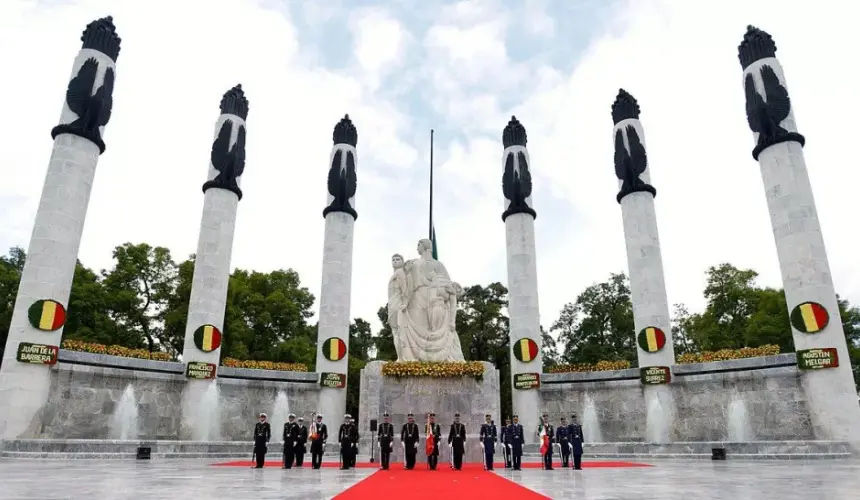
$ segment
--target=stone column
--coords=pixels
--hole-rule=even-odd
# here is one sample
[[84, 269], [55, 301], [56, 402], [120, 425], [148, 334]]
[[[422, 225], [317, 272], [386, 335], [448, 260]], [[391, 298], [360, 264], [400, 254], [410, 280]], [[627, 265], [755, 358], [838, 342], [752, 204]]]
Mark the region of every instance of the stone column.
[[39, 412], [48, 398], [50, 386], [50, 372], [47, 366], [16, 361], [19, 346], [23, 343], [60, 346], [65, 316], [96, 168], [100, 154], [106, 149], [102, 136], [111, 115], [116, 59], [120, 49], [120, 41], [110, 16], [90, 23], [82, 34], [82, 48], [74, 62], [58, 126], [51, 131], [54, 143], [16, 300], [0, 373], [0, 436], [7, 439], [39, 435]]
[[[639, 119], [640, 109], [634, 97], [621, 88], [612, 107], [615, 170], [619, 185], [619, 191], [616, 198], [621, 207], [627, 254], [631, 296], [637, 349], [637, 358], [640, 369], [651, 367], [667, 367], [670, 373], [675, 360], [666, 290], [654, 201], [656, 190], [650, 183], [650, 169], [648, 165], [643, 128]], [[664, 442], [669, 440], [674, 411], [674, 404], [669, 386], [664, 384], [643, 385], [647, 409], [646, 440], [653, 442]]]
[[750, 25], [739, 48], [739, 57], [742, 68], [748, 121], [754, 137], [753, 158], [759, 161], [792, 327], [793, 338], [796, 350], [829, 349], [838, 356], [839, 367], [804, 371], [801, 376], [808, 402], [816, 438], [848, 441], [860, 446], [860, 410], [831, 274], [803, 152], [804, 137], [798, 133], [782, 67], [775, 57], [776, 45], [769, 34]]
[[[238, 203], [242, 196], [240, 185], [245, 165], [245, 153], [246, 121], [249, 105], [240, 84], [225, 93], [220, 104], [220, 114], [215, 125], [215, 135], [210, 156], [206, 182], [203, 184], [204, 202], [192, 283], [182, 359], [186, 363], [206, 363], [218, 366], [230, 273], [231, 259]], [[213, 372], [213, 378], [199, 379], [190, 378], [183, 392], [183, 434], [189, 434], [196, 424], [194, 407], [198, 405], [217, 372]]]
[[[354, 226], [357, 214], [354, 208], [357, 179], [356, 174], [356, 157], [357, 130], [347, 115], [334, 127], [333, 144], [327, 181], [327, 207], [322, 211], [325, 222], [322, 275], [320, 297], [316, 367], [317, 372], [342, 374], [345, 378], [347, 373], [350, 318], [351, 284]], [[342, 388], [321, 387], [318, 413], [323, 413], [325, 421], [336, 423], [340, 421], [346, 410], [346, 386]]]
[[[530, 172], [526, 130], [516, 117], [512, 117], [503, 132], [503, 172], [502, 185], [506, 206], [501, 218], [505, 224], [507, 263], [509, 311], [509, 330], [513, 409], [524, 429], [526, 443], [537, 442], [536, 432], [540, 419], [540, 389], [518, 389], [512, 385], [517, 374], [537, 373], [542, 374], [541, 336], [537, 280], [534, 220], [537, 214], [532, 207], [532, 182]], [[503, 422], [507, 415], [499, 415], [499, 420]]]

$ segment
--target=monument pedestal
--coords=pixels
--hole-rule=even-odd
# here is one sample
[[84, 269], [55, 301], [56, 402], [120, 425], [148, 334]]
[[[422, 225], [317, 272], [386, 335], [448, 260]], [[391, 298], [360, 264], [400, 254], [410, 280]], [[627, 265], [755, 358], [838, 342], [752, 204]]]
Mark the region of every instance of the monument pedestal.
[[[500, 372], [490, 363], [484, 361], [485, 371], [481, 381], [469, 377], [447, 378], [413, 377], [396, 378], [382, 375], [382, 361], [372, 361], [362, 370], [360, 379], [359, 424], [360, 441], [359, 450], [362, 455], [370, 455], [370, 444], [374, 447], [374, 455], [379, 462], [380, 452], [376, 440], [377, 435], [370, 432], [370, 419], [376, 419], [382, 424], [382, 415], [388, 412], [395, 429], [394, 449], [391, 459], [391, 463], [403, 463], [404, 452], [400, 442], [400, 432], [407, 419], [407, 413], [413, 413], [419, 428], [421, 438], [417, 455], [417, 463], [426, 464], [425, 443], [425, 426], [428, 413], [435, 413], [442, 432], [440, 447], [439, 467], [449, 467], [451, 459], [447, 438], [455, 413], [460, 413], [460, 422], [466, 426], [467, 434], [464, 462], [481, 462], [483, 457], [478, 438], [486, 414], [491, 414], [498, 428], [503, 424], [500, 414]], [[495, 460], [502, 461], [501, 448], [497, 444]]]

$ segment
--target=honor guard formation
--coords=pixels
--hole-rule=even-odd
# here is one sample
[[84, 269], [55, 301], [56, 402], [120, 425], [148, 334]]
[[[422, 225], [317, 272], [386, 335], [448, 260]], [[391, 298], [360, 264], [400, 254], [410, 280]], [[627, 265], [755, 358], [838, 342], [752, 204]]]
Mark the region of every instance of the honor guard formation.
[[[303, 418], [290, 413], [283, 425], [283, 469], [302, 468], [309, 439], [312, 469], [320, 469], [329, 432], [321, 414], [312, 414], [310, 427], [305, 426]], [[553, 449], [558, 446], [561, 468], [570, 468], [570, 456], [573, 455], [573, 469], [582, 470], [583, 430], [575, 414], [571, 416], [570, 424], [564, 416], [556, 428], [549, 421], [548, 415], [544, 414], [536, 430], [544, 470], [553, 470]], [[484, 470], [493, 470], [496, 445], [500, 445], [506, 469], [521, 470], [524, 439], [524, 430], [516, 414], [506, 420], [498, 429], [490, 414], [486, 414], [479, 431], [478, 444], [483, 452]], [[428, 470], [437, 470], [440, 444], [442, 437], [441, 427], [436, 421], [436, 413], [427, 413], [423, 433], [415, 421], [413, 413], [407, 413], [407, 422], [401, 427], [400, 442], [404, 452], [404, 470], [414, 470], [419, 446], [423, 434]], [[338, 430], [339, 464], [342, 471], [355, 467], [359, 440], [358, 428], [351, 415], [346, 414]], [[450, 469], [461, 470], [467, 442], [466, 425], [460, 422], [460, 413], [455, 413], [448, 434], [447, 443], [450, 450]], [[395, 429], [389, 413], [384, 413], [376, 441], [380, 451], [380, 469], [388, 471], [392, 453], [394, 449]], [[261, 413], [254, 429], [254, 446], [252, 458], [255, 468], [263, 468], [272, 430], [265, 413]]]

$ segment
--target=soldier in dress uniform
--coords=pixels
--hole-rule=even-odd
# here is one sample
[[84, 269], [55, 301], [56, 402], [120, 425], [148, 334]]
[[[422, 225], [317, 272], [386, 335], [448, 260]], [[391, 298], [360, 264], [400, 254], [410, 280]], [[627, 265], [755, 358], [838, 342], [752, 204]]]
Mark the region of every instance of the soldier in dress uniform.
[[577, 415], [573, 414], [571, 417], [571, 423], [568, 427], [569, 434], [571, 442], [574, 461], [574, 470], [582, 470], [582, 460], [584, 437], [582, 426], [578, 422]]
[[524, 442], [524, 430], [522, 425], [518, 423], [518, 415], [513, 415], [513, 423], [508, 428], [506, 435], [507, 440], [511, 446], [511, 457], [513, 470], [521, 470], [522, 449]]
[[511, 468], [511, 461], [510, 444], [507, 436], [509, 428], [511, 424], [511, 418], [506, 418], [504, 425], [501, 426], [500, 433], [500, 442], [502, 447], [505, 466], [505, 468]]
[[297, 426], [299, 430], [299, 437], [297, 445], [295, 448], [295, 466], [299, 468], [303, 467], [303, 462], [304, 456], [307, 451], [306, 446], [308, 439], [308, 428], [304, 425], [304, 421], [303, 417], [299, 417], [297, 421]]
[[[543, 457], [544, 470], [553, 470], [552, 463], [553, 446], [555, 442], [554, 430], [552, 425], [548, 421], [548, 415], [544, 414], [538, 428], [537, 432], [539, 439], [542, 432], [548, 437], [548, 446], [546, 452]], [[541, 446], [544, 444], [541, 440]]]
[[284, 423], [283, 432], [283, 469], [291, 469], [295, 456], [295, 452], [299, 438], [299, 429], [295, 422], [295, 414], [290, 413], [288, 417], [288, 422]]
[[404, 468], [411, 471], [415, 465], [417, 452], [417, 448], [420, 438], [418, 425], [414, 421], [414, 415], [408, 412], [407, 419], [407, 423], [403, 425], [401, 433], [401, 443], [404, 449]]
[[433, 437], [433, 447], [427, 455], [427, 463], [430, 470], [436, 470], [439, 454], [439, 443], [441, 440], [441, 426], [435, 422], [435, 413], [429, 413], [428, 418], [428, 423], [425, 429], [425, 441], [431, 434]]
[[561, 417], [561, 422], [559, 426], [556, 430], [556, 441], [559, 443], [561, 455], [561, 463], [563, 468], [569, 467], [569, 460], [571, 449], [571, 445], [569, 435], [570, 430], [567, 424], [567, 421], [565, 417]]
[[311, 423], [310, 435], [311, 445], [312, 465], [313, 469], [319, 469], [321, 465], [326, 442], [328, 437], [327, 427], [323, 422], [323, 415], [318, 414], [314, 417], [316, 421]]
[[354, 445], [353, 436], [353, 430], [354, 426], [351, 425], [351, 416], [347, 413], [344, 417], [344, 423], [340, 426], [338, 434], [338, 441], [340, 444], [341, 470], [345, 470], [350, 468], [352, 464], [352, 454]]
[[454, 419], [454, 423], [451, 425], [448, 438], [448, 443], [451, 447], [453, 458], [453, 466], [454, 470], [461, 470], [464, 451], [465, 453], [466, 430], [464, 425], [460, 421], [460, 414], [455, 412]]
[[492, 422], [490, 414], [485, 414], [486, 423], [482, 424], [480, 431], [480, 439], [483, 446], [486, 470], [493, 470], [494, 452], [494, 445], [497, 441], [497, 429], [494, 423]]
[[393, 446], [394, 428], [390, 421], [390, 415], [387, 413], [383, 413], [383, 423], [380, 425], [378, 433], [378, 440], [380, 448], [381, 458], [381, 470], [389, 470], [390, 456], [393, 450]]
[[259, 418], [259, 422], [255, 424], [254, 433], [254, 453], [256, 460], [256, 464], [255, 468], [264, 468], [265, 458], [267, 450], [267, 444], [271, 437], [271, 430], [270, 425], [267, 421], [267, 415], [264, 413], [260, 413]]

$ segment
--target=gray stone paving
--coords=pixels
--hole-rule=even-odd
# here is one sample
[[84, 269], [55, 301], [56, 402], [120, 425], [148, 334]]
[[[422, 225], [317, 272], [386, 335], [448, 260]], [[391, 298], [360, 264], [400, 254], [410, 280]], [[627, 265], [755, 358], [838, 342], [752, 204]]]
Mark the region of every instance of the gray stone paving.
[[[259, 499], [303, 500], [328, 499], [373, 473], [375, 469], [340, 470], [327, 468], [317, 471], [306, 469], [286, 471], [274, 467], [258, 470], [242, 467], [211, 467], [208, 461], [193, 460], [115, 461], [4, 460], [0, 461], [0, 500], [38, 499], [43, 500], [75, 499], [104, 500], [139, 498], [150, 500], [183, 498], [228, 499], [232, 500]], [[578, 471], [558, 469], [549, 473], [534, 468], [516, 472], [497, 469], [497, 473], [555, 499], [624, 500], [700, 500], [721, 499], [744, 500], [842, 499], [855, 498], [860, 490], [860, 461], [853, 460], [799, 462], [681, 461], [652, 462], [655, 468], [595, 468]], [[451, 494], [444, 500], [456, 500], [458, 496]]]

